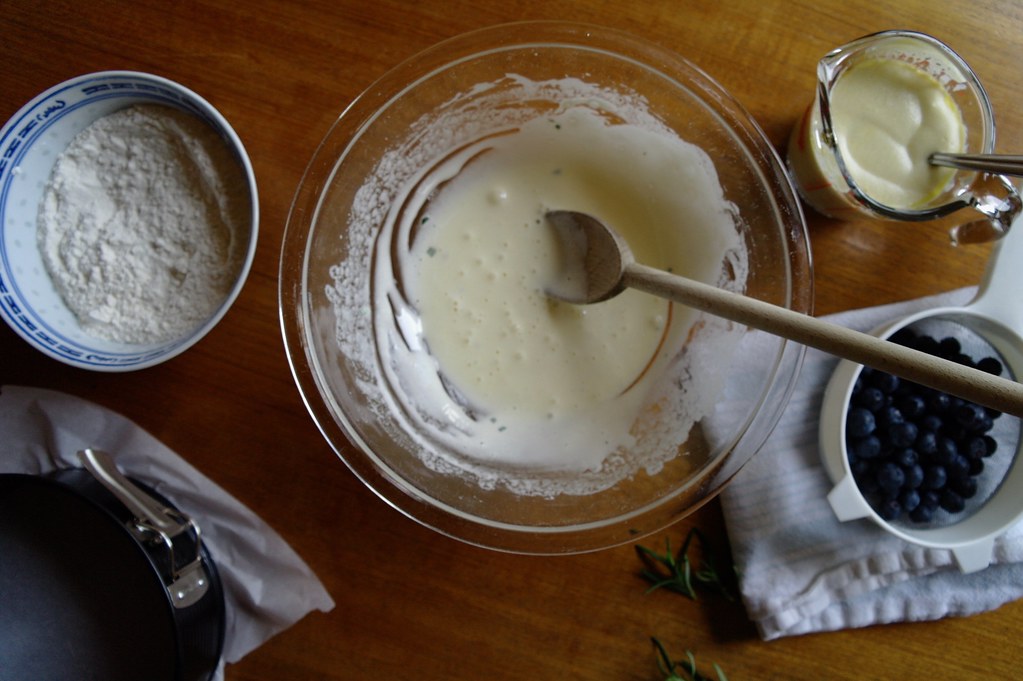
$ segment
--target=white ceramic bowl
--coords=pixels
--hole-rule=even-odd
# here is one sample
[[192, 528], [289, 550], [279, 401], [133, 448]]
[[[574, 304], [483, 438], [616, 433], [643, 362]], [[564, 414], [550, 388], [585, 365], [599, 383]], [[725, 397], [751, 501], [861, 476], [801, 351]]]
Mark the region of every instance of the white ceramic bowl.
[[[822, 404], [820, 424], [820, 445], [823, 464], [834, 485], [827, 499], [840, 522], [869, 519], [885, 531], [908, 542], [930, 549], [949, 550], [963, 573], [987, 568], [992, 559], [996, 540], [1023, 518], [1023, 468], [1016, 462], [1023, 447], [1023, 426], [1020, 419], [1008, 414], [1001, 414], [990, 434], [998, 443], [999, 451], [987, 461], [980, 479], [980, 491], [967, 501], [965, 511], [952, 515], [940, 510], [934, 522], [917, 524], [883, 519], [859, 489], [851, 466], [845, 437], [847, 414], [855, 383], [863, 367], [844, 359], [836, 368], [826, 388]], [[1019, 264], [1023, 254], [1023, 223], [1018, 219], [1007, 235], [997, 244], [976, 297], [967, 306], [930, 309], [883, 324], [872, 332], [880, 337], [887, 338], [906, 328], [935, 338], [956, 337], [966, 353], [974, 357], [995, 356], [1004, 364], [1008, 378], [1019, 381], [1023, 373], [1023, 308], [1017, 295], [1023, 279]]]
[[[101, 371], [130, 371], [158, 364], [175, 356], [195, 344], [218, 323], [238, 295], [246, 279], [254, 255], [258, 229], [258, 198], [252, 165], [239, 138], [224, 117], [203, 98], [183, 86], [162, 77], [139, 72], [111, 71], [82, 75], [48, 89], [26, 104], [0, 129], [0, 314], [16, 333], [44, 354], [75, 367]], [[77, 134], [99, 118], [126, 107], [143, 103], [165, 104], [195, 115], [218, 132], [232, 151], [246, 180], [250, 215], [246, 232], [247, 248], [237, 277], [227, 296], [205, 322], [180, 337], [153, 344], [121, 344], [86, 334], [55, 288], [45, 268], [36, 240], [38, 207], [57, 158]]]

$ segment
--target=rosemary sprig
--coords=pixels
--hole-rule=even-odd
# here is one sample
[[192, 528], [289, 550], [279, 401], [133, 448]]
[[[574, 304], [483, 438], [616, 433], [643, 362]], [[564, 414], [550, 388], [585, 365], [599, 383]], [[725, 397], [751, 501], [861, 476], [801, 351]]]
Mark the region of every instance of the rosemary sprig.
[[[716, 674], [716, 679], [707, 676], [697, 671], [695, 657], [691, 651], [687, 650], [685, 660], [672, 660], [666, 649], [657, 638], [653, 637], [651, 639], [657, 653], [657, 663], [661, 673], [666, 675], [664, 681], [728, 681], [722, 669], [716, 663], [712, 664]], [[686, 675], [681, 676], [679, 672]]]
[[[719, 594], [731, 601], [735, 598], [728, 586], [721, 578], [718, 563], [704, 535], [699, 529], [694, 527], [688, 533], [678, 553], [672, 553], [670, 539], [665, 540], [665, 552], [662, 554], [646, 547], [637, 545], [635, 549], [644, 566], [640, 575], [652, 585], [646, 593], [663, 588], [686, 596], [694, 600], [697, 600], [697, 588]], [[700, 545], [701, 560], [695, 569], [689, 555], [689, 550], [695, 539]]]

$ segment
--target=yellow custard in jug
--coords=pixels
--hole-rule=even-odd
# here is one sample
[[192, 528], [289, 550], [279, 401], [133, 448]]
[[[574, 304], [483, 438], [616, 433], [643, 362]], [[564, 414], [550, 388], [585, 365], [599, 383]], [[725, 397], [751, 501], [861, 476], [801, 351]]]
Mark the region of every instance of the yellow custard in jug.
[[927, 158], [934, 152], [960, 152], [964, 149], [966, 133], [961, 111], [944, 88], [934, 77], [904, 60], [873, 58], [856, 64], [838, 79], [831, 92], [831, 114], [835, 140], [850, 175], [864, 194], [881, 204], [900, 209], [922, 208], [938, 196], [951, 180], [955, 170], [931, 165]]

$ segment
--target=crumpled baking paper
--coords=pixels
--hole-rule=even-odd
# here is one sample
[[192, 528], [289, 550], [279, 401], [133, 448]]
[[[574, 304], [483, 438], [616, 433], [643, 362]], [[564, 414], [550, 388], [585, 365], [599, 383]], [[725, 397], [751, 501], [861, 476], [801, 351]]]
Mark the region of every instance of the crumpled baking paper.
[[152, 487], [195, 520], [215, 561], [222, 582], [226, 604], [226, 622], [224, 651], [213, 681], [223, 680], [225, 663], [233, 663], [314, 610], [329, 611], [335, 604], [315, 574], [281, 537], [258, 516], [133, 422], [96, 404], [58, 392], [33, 388], [4, 386], [0, 390], [0, 473], [44, 474], [60, 468], [80, 467], [76, 452], [89, 446], [110, 453], [121, 472]]

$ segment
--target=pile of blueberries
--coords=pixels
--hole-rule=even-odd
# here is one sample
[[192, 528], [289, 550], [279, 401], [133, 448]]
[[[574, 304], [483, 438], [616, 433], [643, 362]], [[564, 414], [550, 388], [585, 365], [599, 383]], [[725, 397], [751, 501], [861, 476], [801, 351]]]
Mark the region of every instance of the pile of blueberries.
[[[890, 522], [906, 518], [915, 523], [931, 523], [939, 508], [953, 514], [963, 511], [967, 500], [975, 496], [978, 489], [978, 477], [984, 469], [985, 460], [997, 451], [997, 441], [988, 433], [1001, 413], [868, 367], [863, 367], [852, 392], [846, 419], [847, 454], [854, 478], [861, 492], [879, 516]], [[940, 340], [904, 328], [890, 338], [894, 342], [997, 375], [1003, 371], [1002, 363], [994, 357], [986, 357], [977, 361], [963, 353], [960, 342], [952, 336]]]

